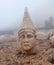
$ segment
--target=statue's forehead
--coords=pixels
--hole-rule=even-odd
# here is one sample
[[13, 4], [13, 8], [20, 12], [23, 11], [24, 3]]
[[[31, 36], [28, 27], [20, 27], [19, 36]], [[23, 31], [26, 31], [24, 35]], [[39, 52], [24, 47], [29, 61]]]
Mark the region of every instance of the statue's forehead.
[[35, 34], [31, 31], [23, 31], [19, 34]]

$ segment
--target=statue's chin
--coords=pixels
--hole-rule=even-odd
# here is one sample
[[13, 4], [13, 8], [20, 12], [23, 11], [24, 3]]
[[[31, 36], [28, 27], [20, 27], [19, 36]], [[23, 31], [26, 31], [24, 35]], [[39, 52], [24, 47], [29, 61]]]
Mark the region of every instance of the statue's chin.
[[32, 50], [31, 49], [31, 47], [29, 46], [25, 46], [22, 48], [26, 51]]

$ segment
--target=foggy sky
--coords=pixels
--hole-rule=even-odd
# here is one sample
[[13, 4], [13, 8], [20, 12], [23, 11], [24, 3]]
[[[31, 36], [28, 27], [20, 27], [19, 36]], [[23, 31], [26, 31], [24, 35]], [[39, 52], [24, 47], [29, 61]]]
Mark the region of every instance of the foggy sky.
[[24, 12], [24, 8], [27, 7], [31, 18], [34, 24], [37, 24], [34, 26], [39, 26], [37, 27], [42, 26], [44, 25], [44, 21], [50, 17], [51, 16], [53, 16], [54, 18], [54, 0], [0, 0], [0, 30], [5, 30], [17, 28], [19, 27], [22, 21]]

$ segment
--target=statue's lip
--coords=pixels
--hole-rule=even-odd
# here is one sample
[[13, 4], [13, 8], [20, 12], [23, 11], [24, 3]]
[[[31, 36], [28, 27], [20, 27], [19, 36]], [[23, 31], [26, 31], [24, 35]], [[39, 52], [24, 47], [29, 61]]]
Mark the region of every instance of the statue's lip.
[[31, 46], [27, 44], [25, 45], [23, 46]]
[[30, 44], [26, 43], [25, 42], [24, 46], [30, 46]]

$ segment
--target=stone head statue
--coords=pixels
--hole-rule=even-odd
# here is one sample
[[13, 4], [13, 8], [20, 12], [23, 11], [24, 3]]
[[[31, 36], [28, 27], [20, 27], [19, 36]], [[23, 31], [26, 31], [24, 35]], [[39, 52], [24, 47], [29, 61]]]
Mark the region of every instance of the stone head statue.
[[35, 47], [36, 39], [36, 34], [35, 36], [36, 32], [35, 27], [33, 25], [28, 14], [27, 9], [26, 7], [24, 15], [23, 22], [19, 29], [18, 34], [20, 45], [21, 49], [26, 52], [28, 52], [33, 51], [31, 50]]
[[35, 45], [36, 38], [35, 37], [35, 33], [33, 31], [29, 30], [25, 30], [21, 31], [19, 35], [19, 39], [21, 46], [21, 48], [25, 51], [30, 51]]

